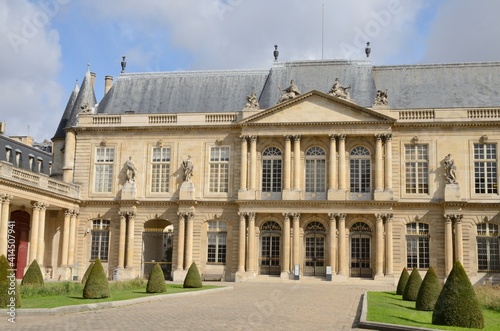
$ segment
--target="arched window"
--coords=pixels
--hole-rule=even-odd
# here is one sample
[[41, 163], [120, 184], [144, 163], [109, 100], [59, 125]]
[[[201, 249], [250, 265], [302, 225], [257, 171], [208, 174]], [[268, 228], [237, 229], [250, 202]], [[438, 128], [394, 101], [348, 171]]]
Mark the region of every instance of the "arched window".
[[370, 153], [368, 149], [362, 146], [357, 146], [351, 150], [350, 155], [350, 186], [351, 198], [358, 199], [369, 199], [371, 196], [371, 162]]
[[305, 236], [305, 250], [304, 271], [304, 275], [311, 276], [323, 276], [326, 272], [325, 251], [326, 229], [324, 225], [317, 221], [312, 221], [306, 225], [304, 230]]
[[94, 261], [98, 258], [104, 262], [108, 261], [109, 237], [110, 221], [108, 220], [98, 219], [93, 221], [93, 225], [91, 235], [92, 235], [91, 250], [91, 261]]
[[261, 226], [261, 236], [260, 269], [258, 273], [268, 275], [279, 275], [281, 271], [280, 264], [280, 250], [281, 228], [279, 224], [274, 221], [268, 221]]
[[416, 222], [414, 223], [410, 223], [406, 225], [407, 258], [407, 268], [411, 269], [413, 268], [424, 269], [429, 268], [430, 264], [429, 257], [430, 257], [429, 236], [429, 225], [425, 223]]
[[282, 154], [281, 150], [275, 147], [269, 147], [263, 151], [262, 156], [262, 192], [270, 194], [263, 194], [263, 198], [279, 198], [282, 188]]
[[371, 258], [371, 228], [364, 222], [355, 222], [350, 229], [350, 277], [372, 277]]
[[499, 236], [499, 226], [496, 224], [486, 223], [482, 223], [477, 225], [477, 246], [478, 266], [478, 270], [482, 272], [500, 272]]
[[307, 150], [305, 156], [305, 183], [306, 197], [310, 199], [326, 199], [326, 153], [322, 148], [318, 147], [312, 147]]

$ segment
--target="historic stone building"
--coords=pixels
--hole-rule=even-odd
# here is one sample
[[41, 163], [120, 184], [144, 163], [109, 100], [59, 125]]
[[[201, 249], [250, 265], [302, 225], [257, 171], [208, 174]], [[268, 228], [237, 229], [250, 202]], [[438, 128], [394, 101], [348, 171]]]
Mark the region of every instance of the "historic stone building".
[[146, 276], [154, 263], [161, 262], [167, 277], [181, 281], [193, 261], [205, 278], [238, 281], [266, 276], [287, 278], [324, 277], [340, 283], [359, 277], [396, 282], [403, 267], [425, 270], [431, 266], [444, 279], [457, 259], [461, 261], [473, 282], [498, 279], [500, 271], [499, 234], [498, 147], [500, 137], [500, 63], [385, 66], [375, 66], [366, 60], [354, 61], [314, 61], [275, 63], [270, 70], [250, 70], [144, 73], [122, 73], [115, 82], [107, 75], [105, 97], [97, 104], [93, 88], [93, 75], [87, 71], [81, 87], [75, 86], [54, 138], [52, 175], [16, 171], [12, 158], [0, 160], [1, 225], [0, 247], [5, 254], [7, 244], [6, 231], [9, 220], [23, 225], [26, 250], [17, 249], [29, 262], [36, 258], [51, 279], [80, 278], [91, 261], [100, 257], [110, 278], [123, 279]]

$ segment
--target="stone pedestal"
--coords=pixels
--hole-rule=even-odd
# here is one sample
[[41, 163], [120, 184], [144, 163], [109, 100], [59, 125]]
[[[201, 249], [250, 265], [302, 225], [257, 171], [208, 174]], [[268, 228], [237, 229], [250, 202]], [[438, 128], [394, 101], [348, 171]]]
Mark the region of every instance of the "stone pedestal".
[[301, 191], [297, 190], [283, 190], [282, 200], [301, 200]]
[[59, 281], [69, 281], [71, 276], [71, 268], [68, 266], [61, 266], [56, 269], [53, 279]]
[[240, 272], [242, 271], [238, 271], [235, 275], [235, 282], [243, 282], [256, 277], [256, 273], [254, 272], [246, 271]]
[[189, 270], [183, 270], [177, 269], [173, 271], [173, 275], [172, 277], [174, 282], [183, 282], [187, 274], [187, 271]]
[[375, 191], [374, 194], [374, 200], [379, 201], [388, 201], [393, 200], [393, 194], [392, 190], [387, 190], [385, 191]]
[[127, 181], [122, 188], [122, 192], [121, 197], [122, 200], [134, 200], [136, 197], [136, 183], [133, 181]]
[[238, 199], [241, 200], [256, 200], [256, 191], [254, 190], [240, 190], [238, 193]]
[[454, 184], [446, 184], [445, 187], [444, 198], [446, 202], [455, 201], [460, 201], [461, 199], [461, 197], [459, 185], [458, 183]]
[[179, 195], [179, 199], [182, 200], [195, 200], [195, 187], [193, 183], [188, 181], [184, 181], [181, 186], [180, 188]]
[[115, 281], [119, 281], [130, 280], [135, 278], [135, 272], [134, 268], [117, 268], [113, 271], [113, 274], [110, 278]]
[[345, 190], [328, 190], [327, 196], [328, 200], [346, 200], [346, 194]]

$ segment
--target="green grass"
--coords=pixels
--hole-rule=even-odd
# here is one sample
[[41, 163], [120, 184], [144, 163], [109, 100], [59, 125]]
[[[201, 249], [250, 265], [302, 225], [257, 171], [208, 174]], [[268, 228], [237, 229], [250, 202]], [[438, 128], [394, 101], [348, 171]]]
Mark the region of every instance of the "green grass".
[[368, 292], [368, 305], [367, 320], [373, 322], [377, 322], [435, 329], [442, 330], [471, 330], [496, 331], [500, 329], [500, 312], [490, 309], [483, 308], [483, 314], [485, 322], [485, 329], [475, 329], [454, 327], [438, 326], [432, 324], [432, 311], [419, 311], [415, 309], [415, 302], [403, 301], [401, 295], [398, 295], [394, 292]]
[[27, 287], [21, 287], [22, 299], [22, 307], [19, 309], [28, 308], [51, 308], [74, 305], [87, 304], [106, 302], [125, 300], [157, 295], [165, 295], [177, 293], [198, 291], [220, 287], [221, 286], [208, 285], [198, 288], [183, 289], [182, 284], [167, 284], [167, 292], [158, 294], [154, 293], [146, 293], [146, 283], [143, 281], [132, 281], [128, 282], [124, 282], [110, 283], [111, 297], [100, 299], [86, 299], [82, 298], [82, 293], [83, 289], [80, 283], [69, 282], [55, 283], [46, 283], [43, 289]]

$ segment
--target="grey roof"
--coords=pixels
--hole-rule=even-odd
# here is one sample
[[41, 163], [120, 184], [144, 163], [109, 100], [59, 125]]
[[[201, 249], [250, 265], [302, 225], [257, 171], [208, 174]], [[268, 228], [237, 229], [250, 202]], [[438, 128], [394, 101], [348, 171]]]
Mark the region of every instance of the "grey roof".
[[[48, 175], [50, 174], [50, 169], [49, 165], [52, 161], [52, 154], [34, 147], [28, 145], [16, 140], [0, 134], [0, 149], [3, 153], [0, 153], [0, 161], [4, 161], [13, 164], [14, 167], [36, 172], [38, 173], [38, 160], [42, 161], [41, 173]], [[16, 153], [20, 153], [20, 163], [17, 167], [16, 160]], [[33, 169], [30, 166], [29, 160], [30, 156], [34, 158]], [[7, 160], [7, 156], [6, 149], [11, 151], [9, 160]]]
[[75, 102], [77, 98], [79, 91], [78, 81], [77, 81], [71, 94], [62, 117], [55, 134], [53, 138], [51, 139], [64, 139], [66, 135], [64, 129], [67, 125], [74, 107]]

